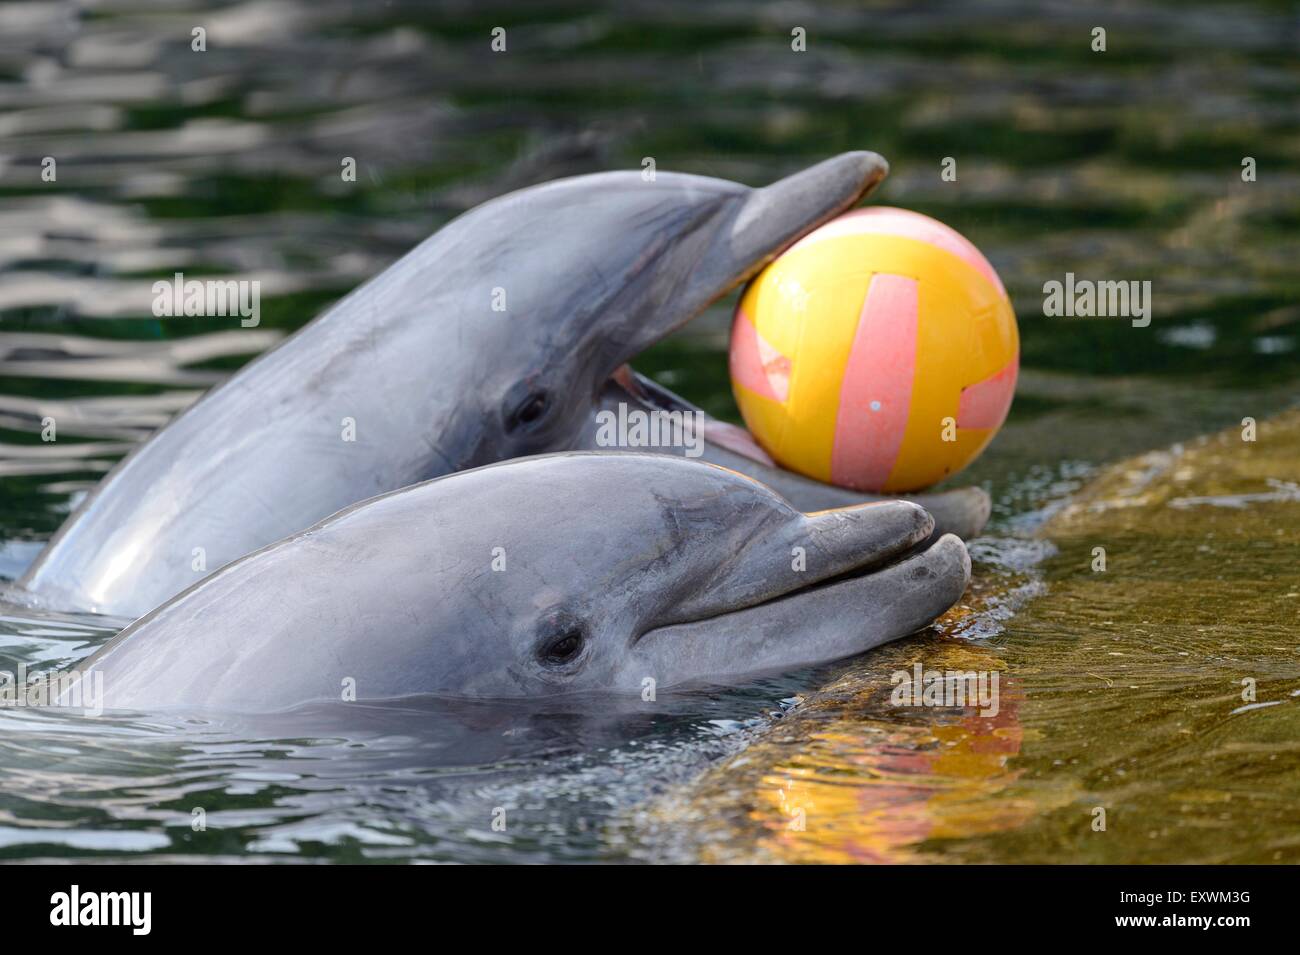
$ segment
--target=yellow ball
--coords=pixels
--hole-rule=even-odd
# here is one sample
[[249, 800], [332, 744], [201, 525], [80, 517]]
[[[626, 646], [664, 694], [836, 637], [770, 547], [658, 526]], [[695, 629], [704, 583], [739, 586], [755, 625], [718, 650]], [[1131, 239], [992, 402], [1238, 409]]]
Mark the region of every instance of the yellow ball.
[[899, 493], [923, 489], [963, 469], [983, 450], [1004, 421], [1013, 396], [1018, 369], [1018, 333], [1013, 307], [995, 271], [976, 247], [949, 226], [917, 213], [884, 206], [852, 211], [806, 236], [761, 272], [744, 291], [733, 321], [730, 356], [733, 392], [745, 422], [761, 446], [782, 466], [822, 481], [871, 492]]

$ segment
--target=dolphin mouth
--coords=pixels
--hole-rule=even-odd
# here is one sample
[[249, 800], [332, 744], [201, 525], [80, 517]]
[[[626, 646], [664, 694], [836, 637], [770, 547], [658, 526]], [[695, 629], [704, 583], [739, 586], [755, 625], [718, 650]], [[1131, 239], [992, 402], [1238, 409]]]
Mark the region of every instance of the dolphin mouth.
[[785, 601], [814, 596], [846, 583], [863, 580], [872, 575], [884, 572], [901, 564], [916, 559], [937, 543], [937, 539], [922, 541], [896, 553], [883, 556], [873, 555], [864, 559], [861, 564], [826, 578], [802, 582], [765, 597], [684, 622], [652, 628], [643, 632], [636, 642], [676, 626], [702, 626], [746, 614], [760, 612], [778, 605]]
[[970, 582], [971, 560], [961, 540], [950, 533], [931, 540], [928, 531], [918, 530], [918, 540], [907, 540], [883, 555], [873, 554], [837, 573], [790, 586], [694, 620], [647, 629], [632, 647], [638, 664], [662, 686], [723, 683], [762, 672], [782, 672], [850, 657], [925, 628], [960, 600]]

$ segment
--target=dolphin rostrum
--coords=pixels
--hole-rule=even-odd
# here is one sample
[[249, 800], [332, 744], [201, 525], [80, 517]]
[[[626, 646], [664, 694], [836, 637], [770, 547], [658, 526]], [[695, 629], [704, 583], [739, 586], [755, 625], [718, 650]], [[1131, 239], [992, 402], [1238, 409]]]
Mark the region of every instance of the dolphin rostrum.
[[24, 576], [14, 597], [53, 607], [131, 616], [146, 612], [218, 567], [358, 501], [436, 476], [515, 457], [573, 447], [602, 386], [614, 369], [686, 322], [806, 233], [855, 204], [885, 176], [888, 165], [874, 152], [845, 153], [758, 190], [720, 179], [669, 173], [614, 172], [564, 179], [505, 195], [462, 215], [290, 337], [217, 387], [124, 459], [78, 507]]
[[131, 625], [85, 662], [78, 674], [94, 674], [106, 709], [263, 712], [333, 699], [381, 700], [423, 695], [482, 698], [532, 697], [574, 692], [629, 694], [690, 684], [729, 682], [853, 655], [921, 629], [959, 600], [969, 581], [970, 561], [961, 540], [949, 534], [927, 544], [934, 522], [921, 506], [902, 501], [863, 504], [805, 515], [764, 484], [726, 469], [669, 455], [572, 452], [525, 458], [463, 472], [376, 497], [228, 565]]

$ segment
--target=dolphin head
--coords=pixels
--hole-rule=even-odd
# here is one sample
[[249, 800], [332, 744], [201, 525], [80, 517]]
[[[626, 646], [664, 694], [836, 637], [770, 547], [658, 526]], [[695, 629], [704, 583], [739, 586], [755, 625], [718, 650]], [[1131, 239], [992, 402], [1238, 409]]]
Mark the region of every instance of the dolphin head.
[[517, 456], [570, 447], [588, 418], [603, 382], [623, 363], [692, 319], [712, 302], [750, 277], [793, 242], [859, 201], [885, 177], [888, 164], [873, 152], [845, 153], [759, 189], [721, 179], [673, 173], [612, 172], [564, 179], [512, 193], [480, 206], [435, 236], [422, 258], [437, 270], [448, 260], [447, 243], [472, 236], [474, 254], [459, 245], [453, 258], [464, 263], [467, 273], [444, 284], [454, 289], [458, 336], [478, 341], [474, 360], [462, 363], [462, 403], [453, 411], [459, 424], [442, 442], [454, 467], [465, 468]]
[[94, 657], [109, 708], [149, 709], [164, 706], [268, 711], [338, 697], [350, 683], [358, 697], [379, 699], [421, 695], [479, 698], [533, 697], [575, 692], [631, 694], [689, 684], [726, 682], [849, 656], [921, 629], [959, 600], [970, 578], [965, 547], [952, 535], [926, 543], [934, 523], [921, 507], [901, 501], [852, 506], [805, 515], [760, 483], [727, 469], [670, 456], [576, 452], [523, 459], [466, 472], [373, 499], [224, 568], [124, 631]]
[[465, 615], [459, 606], [441, 621], [440, 632], [457, 632], [457, 638], [443, 647], [437, 692], [481, 696], [532, 696], [572, 692], [640, 693], [646, 688], [734, 681], [756, 673], [786, 670], [849, 656], [921, 629], [959, 600], [969, 581], [969, 559], [959, 539], [945, 535], [918, 552], [934, 530], [933, 518], [916, 504], [888, 500], [803, 515], [765, 485], [730, 470], [660, 455], [628, 454], [551, 455], [482, 472], [483, 487], [460, 490], [477, 498], [472, 510], [518, 516], [526, 500], [543, 501], [529, 522], [484, 520], [456, 547], [501, 555], [500, 569], [465, 581], [464, 599], [481, 610]]
[[855, 203], [885, 175], [885, 162], [872, 153], [847, 153], [760, 189], [699, 176], [627, 172], [575, 177], [508, 194], [467, 212], [211, 392], [126, 458], [79, 507], [19, 581], [27, 593], [53, 607], [90, 609], [134, 618], [158, 605], [198, 579], [194, 554], [203, 553], [202, 566], [217, 568], [363, 499], [450, 473], [528, 454], [572, 448], [594, 409], [600, 385], [617, 366], [678, 327], [804, 234]]

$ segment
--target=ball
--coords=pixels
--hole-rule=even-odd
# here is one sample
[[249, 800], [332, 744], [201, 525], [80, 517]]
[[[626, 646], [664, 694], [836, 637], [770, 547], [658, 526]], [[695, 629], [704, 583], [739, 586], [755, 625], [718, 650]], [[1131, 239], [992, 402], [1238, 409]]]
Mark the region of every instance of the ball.
[[929, 217], [898, 208], [870, 207], [845, 214], [804, 237], [757, 275], [743, 293], [733, 320], [729, 359], [733, 391], [744, 421], [760, 445], [782, 466], [818, 480], [868, 492], [908, 492], [925, 488], [961, 470], [980, 454], [1003, 423], [1011, 403], [1018, 370], [1018, 333], [1013, 307], [995, 271], [976, 247], [953, 229]]

